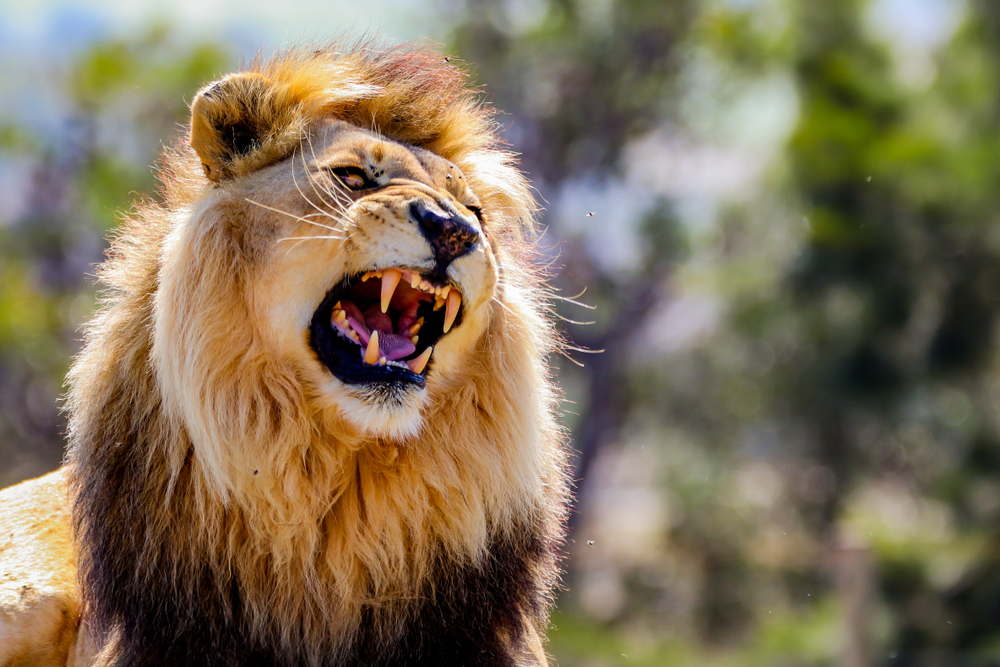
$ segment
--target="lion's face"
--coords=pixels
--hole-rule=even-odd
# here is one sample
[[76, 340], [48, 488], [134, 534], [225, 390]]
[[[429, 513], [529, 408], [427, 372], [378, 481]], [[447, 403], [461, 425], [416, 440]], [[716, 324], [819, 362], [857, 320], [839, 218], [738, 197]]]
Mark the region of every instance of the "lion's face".
[[253, 302], [268, 331], [295, 360], [316, 390], [319, 403], [336, 408], [355, 425], [376, 435], [405, 436], [419, 431], [421, 410], [429, 387], [444, 386], [449, 375], [460, 372], [463, 359], [474, 353], [497, 280], [495, 262], [486, 234], [478, 199], [458, 167], [425, 150], [413, 148], [343, 122], [330, 122], [317, 129], [294, 156], [241, 183], [255, 225], [269, 227], [274, 242], [267, 248]]

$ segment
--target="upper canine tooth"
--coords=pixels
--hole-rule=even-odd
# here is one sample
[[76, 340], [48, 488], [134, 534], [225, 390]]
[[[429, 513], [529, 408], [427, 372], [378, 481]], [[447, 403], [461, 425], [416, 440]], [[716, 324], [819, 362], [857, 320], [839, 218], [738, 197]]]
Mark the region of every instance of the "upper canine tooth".
[[448, 334], [448, 331], [455, 322], [455, 318], [458, 317], [458, 307], [462, 305], [462, 296], [457, 292], [451, 292], [448, 296], [448, 305], [444, 312], [444, 332]]
[[461, 302], [461, 297], [457, 291], [448, 293], [443, 333], [446, 333], [450, 330], [457, 316]]
[[386, 313], [389, 307], [390, 302], [396, 288], [401, 278], [401, 272], [392, 268], [384, 272], [382, 280], [381, 295], [381, 312]]
[[380, 354], [378, 340], [378, 331], [372, 331], [368, 346], [363, 357], [366, 364], [373, 365], [377, 364], [380, 358]]

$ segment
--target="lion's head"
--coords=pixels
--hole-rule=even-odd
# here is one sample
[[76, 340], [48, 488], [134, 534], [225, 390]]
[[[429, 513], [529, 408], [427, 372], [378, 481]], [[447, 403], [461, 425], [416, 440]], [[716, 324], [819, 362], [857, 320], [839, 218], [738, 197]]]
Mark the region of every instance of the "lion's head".
[[[210, 644], [237, 615], [261, 647], [273, 640], [315, 662], [322, 649], [354, 641], [363, 614], [402, 614], [386, 627], [398, 628], [447, 577], [461, 599], [507, 596], [447, 621], [471, 638], [485, 626], [495, 641], [514, 646], [543, 622], [565, 492], [559, 434], [544, 357], [554, 340], [526, 239], [535, 204], [509, 153], [498, 148], [490, 113], [466, 87], [461, 72], [434, 52], [408, 49], [376, 50], [370, 44], [351, 50], [292, 51], [206, 86], [194, 99], [190, 135], [163, 159], [163, 204], [145, 204], [126, 224], [101, 275], [112, 290], [70, 375], [71, 468], [84, 588], [92, 592], [95, 617], [108, 634], [140, 617], [118, 572], [133, 569], [163, 584], [149, 595], [173, 601], [142, 612], [150, 619], [206, 607], [206, 591], [217, 592]], [[472, 621], [488, 609], [502, 620]], [[371, 640], [381, 647], [388, 639], [376, 631]]]
[[[226, 178], [198, 211], [177, 229], [163, 256], [166, 280], [159, 291], [156, 318], [171, 325], [156, 328], [160, 368], [175, 370], [164, 376], [172, 395], [186, 394], [199, 383], [200, 368], [187, 366], [183, 361], [208, 343], [204, 331], [214, 329], [226, 348], [234, 343], [230, 317], [221, 328], [215, 311], [203, 308], [206, 289], [217, 289], [218, 277], [205, 289], [191, 291], [191, 277], [203, 270], [205, 252], [215, 252], [218, 241], [227, 242], [232, 218], [239, 218], [241, 242], [253, 252], [240, 251], [244, 271], [253, 272], [242, 304], [220, 303], [221, 307], [237, 312], [247, 333], [297, 371], [299, 382], [324, 421], [344, 418], [364, 433], [404, 440], [419, 433], [429, 390], [442, 387], [467, 364], [488, 325], [498, 280], [497, 260], [480, 199], [462, 169], [439, 155], [340, 120], [325, 119], [315, 122], [292, 155], [276, 164]], [[253, 107], [223, 96], [235, 82], [231, 79], [202, 93], [194, 104], [197, 126], [212, 129], [194, 133], [193, 144], [205, 161], [208, 174], [224, 172], [206, 145], [213, 145], [230, 129], [219, 121], [203, 118], [223, 106]], [[223, 225], [223, 239], [205, 239], [211, 226]], [[227, 254], [220, 255], [221, 266], [206, 269], [232, 270]], [[206, 351], [215, 361], [221, 352]], [[257, 142], [244, 134], [238, 141]]]

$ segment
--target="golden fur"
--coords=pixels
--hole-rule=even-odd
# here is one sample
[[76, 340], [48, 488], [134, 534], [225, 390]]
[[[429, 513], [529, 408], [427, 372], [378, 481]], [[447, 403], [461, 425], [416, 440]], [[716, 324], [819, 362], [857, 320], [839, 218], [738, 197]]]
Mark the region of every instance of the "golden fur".
[[[0, 542], [0, 568], [15, 562], [17, 582], [54, 577], [49, 606], [26, 631], [16, 604], [0, 596], [0, 635], [16, 633], [25, 646], [56, 642], [51, 656], [25, 663], [0, 647], [0, 664], [65, 664], [74, 649], [100, 665], [155, 664], [150, 647], [163, 638], [136, 639], [137, 629], [171, 598], [172, 614], [217, 631], [205, 645], [217, 646], [239, 617], [246, 643], [292, 664], [332, 665], [362, 644], [387, 657], [395, 637], [425, 626], [421, 604], [458, 609], [444, 599], [478, 572], [484, 581], [467, 591], [494, 590], [492, 572], [512, 572], [497, 594], [513, 611], [500, 613], [488, 634], [496, 664], [545, 665], [541, 644], [566, 500], [561, 433], [552, 416], [556, 398], [544, 359], [555, 341], [532, 260], [530, 240], [534, 202], [509, 153], [498, 148], [490, 113], [465, 86], [462, 73], [433, 51], [365, 45], [286, 52], [208, 86], [194, 99], [190, 135], [162, 158], [162, 203], [145, 202], [124, 222], [100, 275], [109, 291], [69, 375], [70, 446], [66, 466], [55, 478], [6, 491], [50, 507], [36, 533], [57, 533], [40, 560]], [[463, 321], [436, 344], [425, 388], [388, 403], [332, 377], [309, 344], [309, 320], [327, 292], [345, 276], [374, 268], [425, 265], [428, 248], [405, 213], [404, 202], [422, 196], [482, 210], [484, 242], [452, 264], [448, 274], [463, 294]], [[414, 183], [353, 200], [325, 176], [325, 167], [351, 155]], [[6, 500], [0, 526], [20, 525], [30, 507]], [[63, 475], [68, 486], [76, 542], [69, 545]], [[92, 631], [76, 637], [82, 598]], [[210, 599], [218, 608], [199, 616]]]

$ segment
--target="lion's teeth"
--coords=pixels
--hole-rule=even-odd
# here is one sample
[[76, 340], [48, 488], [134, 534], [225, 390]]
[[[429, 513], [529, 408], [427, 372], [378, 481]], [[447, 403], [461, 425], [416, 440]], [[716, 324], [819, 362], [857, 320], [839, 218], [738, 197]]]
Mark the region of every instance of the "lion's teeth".
[[408, 330], [408, 334], [417, 334], [421, 329], [424, 323], [424, 319], [425, 318], [421, 317], [412, 324], [410, 326]]
[[378, 331], [372, 331], [368, 345], [364, 355], [364, 362], [371, 365], [377, 364], [380, 358], [380, 354], [378, 342]]
[[424, 370], [432, 354], [433, 347], [428, 347], [423, 353], [416, 358], [406, 362], [412, 372], [419, 374]]
[[379, 366], [385, 366], [387, 362], [387, 358], [383, 356], [379, 358], [378, 363]]
[[422, 280], [421, 276], [417, 273], [413, 272], [410, 277], [409, 284], [414, 289], [418, 289]]
[[443, 298], [447, 298], [451, 290], [451, 286], [446, 286], [442, 288], [441, 287], [440, 296]]
[[398, 270], [392, 269], [384, 271], [381, 290], [381, 312], [387, 313], [394, 292], [401, 278], [401, 274]]
[[409, 337], [410, 342], [415, 345], [418, 343], [419, 337], [418, 335], [414, 334]]
[[444, 305], [445, 301], [439, 297], [435, 297], [433, 311], [437, 311], [441, 309]]
[[461, 297], [458, 292], [452, 292], [448, 294], [446, 311], [443, 332], [446, 333], [450, 330], [457, 316], [461, 302]]
[[365, 282], [375, 275], [374, 274], [373, 272], [366, 272], [361, 278], [361, 282]]

